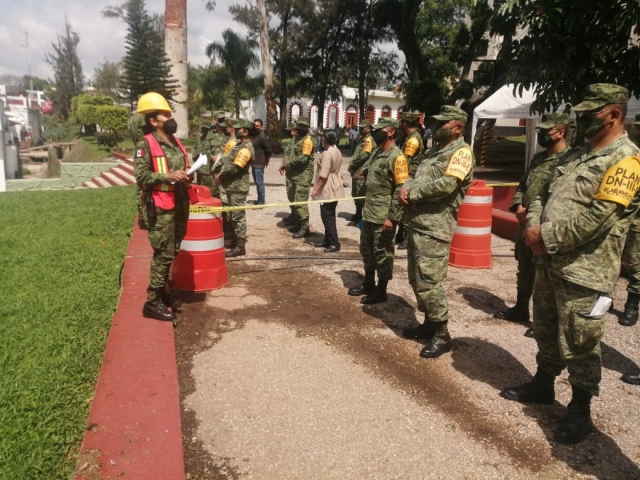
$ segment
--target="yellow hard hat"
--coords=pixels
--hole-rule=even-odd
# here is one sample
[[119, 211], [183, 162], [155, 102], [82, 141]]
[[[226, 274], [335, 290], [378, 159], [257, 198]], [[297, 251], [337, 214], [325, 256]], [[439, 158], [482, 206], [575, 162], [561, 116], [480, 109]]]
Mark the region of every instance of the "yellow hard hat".
[[137, 108], [137, 113], [145, 114], [156, 111], [171, 111], [171, 107], [169, 105], [167, 101], [163, 96], [158, 93], [154, 92], [150, 92], [143, 95], [138, 99]]

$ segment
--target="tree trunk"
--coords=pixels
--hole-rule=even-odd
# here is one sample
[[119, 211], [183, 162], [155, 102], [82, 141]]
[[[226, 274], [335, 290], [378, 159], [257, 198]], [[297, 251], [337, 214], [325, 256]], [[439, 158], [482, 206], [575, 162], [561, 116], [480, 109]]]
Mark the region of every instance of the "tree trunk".
[[256, 0], [259, 13], [260, 25], [260, 47], [265, 89], [265, 99], [267, 106], [266, 131], [267, 136], [272, 142], [276, 142], [280, 140], [280, 130], [278, 126], [277, 112], [273, 86], [273, 71], [271, 59], [269, 51], [269, 43], [268, 24], [265, 4], [264, 0]]
[[239, 82], [238, 80], [234, 80], [234, 97], [235, 113], [236, 119], [240, 119], [240, 89]]
[[165, 47], [171, 70], [171, 74], [178, 84], [174, 98], [174, 117], [178, 125], [177, 138], [185, 138], [189, 135], [188, 112], [187, 102], [188, 96], [187, 74], [188, 66], [187, 31], [187, 0], [165, 0]]
[[288, 27], [291, 9], [288, 9], [286, 13], [283, 15], [282, 22], [282, 54], [280, 70], [280, 120], [286, 128], [288, 92], [287, 84], [288, 74], [287, 70], [288, 44]]

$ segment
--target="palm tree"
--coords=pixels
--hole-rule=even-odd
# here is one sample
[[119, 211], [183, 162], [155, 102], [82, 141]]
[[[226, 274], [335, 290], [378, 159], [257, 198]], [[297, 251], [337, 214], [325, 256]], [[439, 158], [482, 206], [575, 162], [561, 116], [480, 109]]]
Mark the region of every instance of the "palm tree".
[[258, 67], [259, 63], [258, 57], [254, 51], [258, 46], [258, 42], [249, 38], [243, 38], [228, 28], [221, 34], [225, 43], [214, 42], [208, 45], [206, 49], [206, 54], [214, 61], [219, 60], [229, 72], [233, 84], [234, 100], [236, 115], [239, 119], [240, 107], [240, 88], [247, 78], [248, 70], [253, 67]]

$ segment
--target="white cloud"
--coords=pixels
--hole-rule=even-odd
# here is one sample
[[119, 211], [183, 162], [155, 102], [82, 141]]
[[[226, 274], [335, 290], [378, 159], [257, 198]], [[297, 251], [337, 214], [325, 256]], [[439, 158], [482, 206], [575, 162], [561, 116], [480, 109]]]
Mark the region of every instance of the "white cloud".
[[[66, 14], [72, 27], [80, 36], [78, 51], [86, 78], [91, 78], [97, 65], [105, 60], [118, 61], [125, 55], [124, 38], [126, 34], [126, 26], [122, 21], [103, 18], [101, 12], [106, 6], [121, 4], [124, 0], [22, 0], [4, 3], [0, 23], [0, 74], [23, 75], [27, 73], [27, 52], [24, 32], [28, 31], [33, 75], [48, 78], [52, 77], [52, 70], [45, 60], [45, 55], [53, 50], [50, 42], [57, 42], [57, 36], [64, 33], [64, 19]], [[227, 7], [233, 3], [241, 3], [242, 0], [218, 0], [215, 12], [205, 11], [205, 0], [189, 0], [187, 13], [189, 60], [194, 65], [209, 63], [204, 51], [209, 42], [222, 39], [221, 34], [227, 27], [242, 33], [247, 30], [232, 20]], [[147, 10], [152, 13], [164, 13], [165, 0], [146, 0]]]

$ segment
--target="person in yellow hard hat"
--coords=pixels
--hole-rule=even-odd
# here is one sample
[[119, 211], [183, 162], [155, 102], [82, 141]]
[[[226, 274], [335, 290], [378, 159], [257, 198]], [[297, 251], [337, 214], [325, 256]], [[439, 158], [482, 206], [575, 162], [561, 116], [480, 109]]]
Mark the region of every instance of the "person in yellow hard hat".
[[144, 115], [145, 123], [151, 130], [137, 145], [134, 155], [134, 168], [137, 184], [142, 190], [142, 203], [145, 222], [148, 226], [148, 237], [154, 252], [150, 270], [147, 300], [143, 308], [143, 316], [159, 320], [170, 321], [174, 319], [176, 311], [181, 305], [170, 282], [171, 265], [180, 248], [180, 243], [185, 236], [189, 212], [189, 199], [186, 186], [190, 179], [186, 171], [188, 167], [188, 157], [185, 148], [175, 136], [177, 129], [177, 122], [172, 117], [171, 109], [165, 98], [157, 93], [152, 92], [141, 96], [137, 105], [137, 113]]

